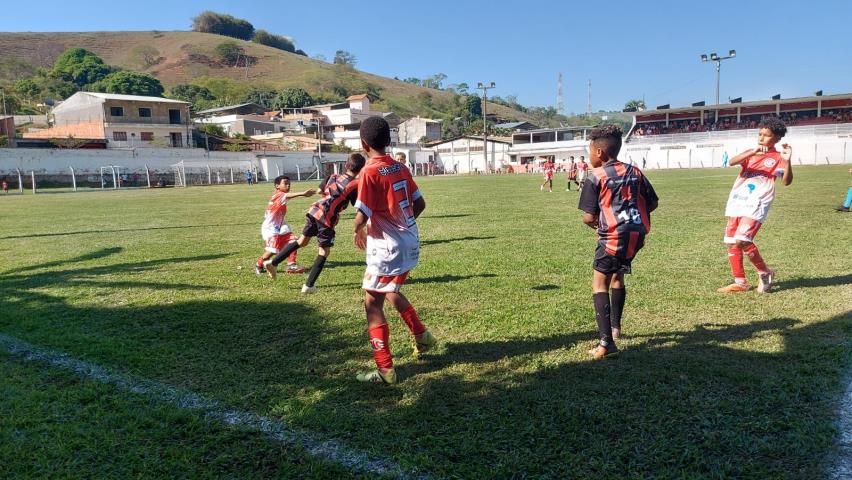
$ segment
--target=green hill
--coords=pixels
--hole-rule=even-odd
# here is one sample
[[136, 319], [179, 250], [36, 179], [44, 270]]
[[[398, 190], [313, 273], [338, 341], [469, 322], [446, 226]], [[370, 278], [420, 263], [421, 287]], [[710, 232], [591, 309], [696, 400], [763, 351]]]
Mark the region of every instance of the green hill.
[[[233, 104], [240, 101], [239, 95], [257, 87], [279, 89], [289, 87], [301, 87], [313, 95], [330, 96], [368, 92], [377, 94], [376, 108], [394, 111], [403, 117], [416, 115], [440, 118], [452, 110], [454, 93], [421, 87], [342, 66], [327, 63], [262, 45], [213, 34], [183, 31], [162, 32], [156, 31], [135, 32], [0, 33], [0, 83], [10, 83], [30, 75], [39, 67], [49, 67], [66, 48], [81, 47], [96, 53], [108, 64], [153, 75], [168, 89], [178, 84], [195, 83], [209, 86], [214, 85], [233, 93]], [[222, 64], [215, 53], [215, 46], [229, 40], [241, 45], [252, 59], [249, 67]], [[543, 122], [523, 112], [503, 106], [489, 103], [487, 111], [511, 119]]]

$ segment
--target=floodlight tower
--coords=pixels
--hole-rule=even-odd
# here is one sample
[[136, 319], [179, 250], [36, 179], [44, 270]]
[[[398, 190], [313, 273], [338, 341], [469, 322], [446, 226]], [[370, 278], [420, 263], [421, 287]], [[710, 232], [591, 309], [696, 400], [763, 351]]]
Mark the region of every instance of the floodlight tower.
[[564, 113], [563, 86], [563, 76], [561, 71], [558, 76], [557, 91], [556, 107], [557, 113], [562, 114]]
[[486, 85], [481, 82], [478, 83], [477, 88], [483, 90], [483, 102], [482, 106], [483, 124], [484, 153], [485, 173], [489, 173], [487, 136], [487, 123], [486, 119], [487, 111], [487, 90], [497, 87], [493, 81]]
[[727, 56], [720, 57], [715, 52], [710, 54], [708, 59], [708, 54], [701, 54], [700, 58], [702, 62], [706, 62], [711, 61], [716, 63], [716, 103], [717, 107], [715, 112], [715, 121], [718, 122], [718, 106], [720, 102], [720, 76], [721, 62], [725, 60], [735, 58], [736, 56], [736, 50], [731, 49]]

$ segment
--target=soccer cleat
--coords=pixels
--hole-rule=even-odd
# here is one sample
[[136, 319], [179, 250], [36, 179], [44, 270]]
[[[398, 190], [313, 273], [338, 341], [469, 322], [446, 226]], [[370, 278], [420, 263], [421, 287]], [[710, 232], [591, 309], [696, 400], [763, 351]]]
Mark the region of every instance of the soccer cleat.
[[614, 343], [605, 345], [603, 343], [599, 343], [597, 346], [590, 350], [589, 349], [589, 353], [593, 358], [595, 360], [600, 360], [609, 356], [616, 355], [619, 351]]
[[273, 280], [277, 278], [277, 266], [273, 264], [271, 260], [268, 260], [264, 262], [264, 268], [266, 271], [269, 277], [273, 279]]
[[414, 350], [413, 355], [416, 357], [430, 350], [436, 346], [438, 342], [436, 338], [432, 334], [428, 329], [419, 335], [415, 335], [414, 340]]
[[359, 373], [356, 378], [359, 382], [393, 384], [397, 383], [397, 377], [394, 369], [392, 368], [383, 373], [379, 370], [375, 370], [365, 373]]
[[757, 289], [757, 293], [770, 293], [773, 285], [774, 271], [771, 270], [765, 274], [759, 274], [759, 283]]
[[315, 294], [319, 291], [318, 290], [316, 286], [311, 286], [303, 285], [302, 290], [301, 288], [301, 293], [306, 294]]
[[848, 208], [843, 206], [839, 206], [835, 208], [836, 211], [841, 212], [850, 212], [850, 208]]
[[297, 264], [293, 263], [295, 264], [288, 264], [286, 271], [286, 273], [291, 274], [297, 274], [304, 273], [305, 269]]
[[254, 268], [254, 271], [257, 276], [262, 276], [266, 273], [263, 265], [258, 265], [256, 264]]
[[717, 293], [730, 293], [745, 292], [749, 290], [748, 285], [743, 285], [736, 283], [731, 284], [717, 289]]

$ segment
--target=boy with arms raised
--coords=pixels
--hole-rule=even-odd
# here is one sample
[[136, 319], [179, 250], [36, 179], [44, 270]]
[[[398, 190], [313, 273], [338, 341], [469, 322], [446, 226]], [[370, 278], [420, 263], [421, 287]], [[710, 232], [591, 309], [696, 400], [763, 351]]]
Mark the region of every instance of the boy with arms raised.
[[358, 381], [394, 384], [397, 380], [389, 345], [389, 328], [382, 308], [386, 297], [399, 313], [415, 338], [415, 354], [423, 353], [435, 346], [436, 340], [421, 322], [414, 308], [400, 290], [419, 258], [419, 235], [416, 219], [426, 207], [425, 202], [407, 167], [393, 159], [384, 152], [390, 141], [390, 130], [387, 122], [380, 117], [369, 117], [361, 123], [360, 130], [362, 148], [369, 158], [360, 175], [357, 200], [355, 204], [357, 211], [354, 227], [354, 242], [357, 248], [365, 250], [367, 267], [362, 286], [365, 292], [365, 307], [368, 324], [368, 332], [377, 370], [357, 375]]
[[741, 153], [729, 161], [730, 166], [741, 165], [741, 170], [734, 184], [728, 200], [725, 213], [727, 224], [723, 242], [728, 245], [728, 256], [735, 282], [717, 290], [721, 293], [745, 292], [749, 289], [743, 265], [743, 255], [747, 256], [759, 273], [758, 293], [767, 293], [771, 291], [774, 273], [764, 262], [753, 240], [759, 229], [766, 219], [775, 195], [775, 179], [782, 176], [782, 183], [786, 186], [791, 184], [793, 177], [791, 162], [792, 148], [784, 143], [782, 152], [776, 151], [775, 146], [786, 133], [786, 125], [778, 117], [767, 117], [758, 125], [758, 147]]
[[286, 258], [298, 249], [308, 244], [311, 237], [316, 237], [319, 251], [305, 283], [302, 288], [302, 293], [311, 294], [318, 292], [315, 283], [323, 269], [336, 236], [335, 228], [339, 220], [339, 215], [350, 203], [354, 205], [357, 197], [357, 176], [365, 164], [365, 158], [360, 154], [354, 153], [349, 156], [345, 167], [347, 172], [343, 175], [333, 174], [328, 176], [319, 187], [324, 197], [313, 204], [306, 215], [306, 222], [301, 235], [296, 242], [290, 243], [273, 258], [265, 262], [264, 266], [270, 276], [274, 279], [277, 275], [277, 266]]
[[[291, 229], [284, 219], [287, 211], [287, 204], [289, 199], [297, 197], [309, 197], [315, 194], [315, 190], [311, 189], [298, 193], [290, 193], [290, 181], [289, 177], [282, 175], [274, 178], [275, 192], [269, 201], [261, 228], [262, 237], [265, 243], [265, 250], [262, 256], [258, 258], [255, 268], [255, 274], [262, 275], [264, 271], [264, 262], [282, 250], [287, 243], [295, 242]], [[303, 273], [304, 269], [298, 266], [296, 262], [296, 252], [294, 251], [289, 255], [287, 273]]]
[[[593, 168], [584, 182], [580, 197], [579, 208], [584, 211], [583, 222], [597, 231], [599, 239], [593, 263], [593, 297], [600, 342], [590, 353], [596, 361], [618, 351], [614, 341], [621, 336], [621, 319], [626, 297], [625, 274], [631, 273], [631, 263], [637, 252], [643, 247], [646, 234], [650, 231], [650, 213], [657, 208], [658, 198], [651, 184], [638, 168], [616, 160], [621, 147], [623, 131], [617, 126], [608, 124], [595, 127], [589, 137], [590, 160]], [[612, 300], [610, 304], [610, 289], [612, 293]]]

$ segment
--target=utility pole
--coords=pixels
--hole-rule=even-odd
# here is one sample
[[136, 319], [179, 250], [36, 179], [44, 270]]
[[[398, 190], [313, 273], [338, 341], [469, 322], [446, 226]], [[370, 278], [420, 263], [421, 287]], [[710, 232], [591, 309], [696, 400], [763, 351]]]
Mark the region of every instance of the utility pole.
[[587, 117], [591, 119], [592, 111], [591, 90], [591, 81], [589, 78], [588, 83], [588, 92], [587, 113]]
[[563, 76], [561, 71], [558, 76], [557, 91], [556, 108], [557, 114], [564, 114], [563, 88]]
[[6, 104], [5, 94], [5, 90], [0, 90], [0, 94], [2, 94], [3, 111], [3, 115], [6, 116], [7, 115]]
[[487, 114], [487, 90], [497, 87], [493, 81], [486, 85], [481, 82], [478, 83], [477, 88], [483, 90], [483, 102], [482, 106], [483, 116], [483, 130], [484, 148], [483, 150], [486, 174], [489, 170], [488, 158], [487, 129], [487, 122], [486, 118]]

